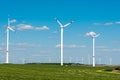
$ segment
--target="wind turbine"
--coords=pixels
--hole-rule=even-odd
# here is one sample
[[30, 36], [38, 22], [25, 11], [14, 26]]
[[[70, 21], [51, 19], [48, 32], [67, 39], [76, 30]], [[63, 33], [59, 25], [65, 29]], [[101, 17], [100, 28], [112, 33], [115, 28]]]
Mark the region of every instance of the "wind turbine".
[[74, 21], [72, 21], [64, 25], [56, 18], [55, 19], [56, 21], [59, 25], [61, 29], [61, 66], [63, 66], [63, 32], [64, 28], [72, 24]]
[[10, 17], [8, 17], [8, 24], [6, 28], [7, 37], [7, 41], [6, 54], [6, 64], [10, 63], [9, 62], [9, 30], [14, 31], [12, 32], [16, 31], [11, 27], [10, 28], [10, 23], [13, 23], [10, 21]]
[[112, 58], [109, 59], [110, 63], [108, 64], [112, 65]]
[[93, 67], [95, 67], [95, 38], [99, 36], [101, 34], [97, 34], [94, 32], [90, 32], [86, 33], [87, 36], [91, 36], [93, 40], [93, 57], [92, 55], [93, 63]]
[[81, 60], [81, 64], [84, 64], [84, 57], [82, 55]]
[[70, 57], [69, 58], [69, 63], [72, 63], [72, 59], [74, 58]]
[[88, 65], [90, 65], [90, 57], [88, 53]]

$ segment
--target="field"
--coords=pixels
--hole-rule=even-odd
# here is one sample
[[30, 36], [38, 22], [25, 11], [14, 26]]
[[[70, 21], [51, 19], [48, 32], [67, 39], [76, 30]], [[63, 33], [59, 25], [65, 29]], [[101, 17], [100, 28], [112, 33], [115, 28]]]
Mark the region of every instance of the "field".
[[120, 80], [120, 72], [112, 72], [111, 70], [115, 68], [115, 66], [113, 67], [103, 66], [105, 67], [94, 67], [94, 68], [90, 66], [77, 66], [73, 65], [75, 66], [67, 65], [62, 66], [55, 64], [57, 65], [49, 64], [0, 64], [0, 80]]

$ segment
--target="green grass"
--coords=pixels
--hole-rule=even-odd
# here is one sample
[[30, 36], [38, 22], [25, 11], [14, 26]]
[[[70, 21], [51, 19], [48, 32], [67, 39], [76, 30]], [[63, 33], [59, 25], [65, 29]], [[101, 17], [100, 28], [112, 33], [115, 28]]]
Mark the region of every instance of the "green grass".
[[69, 66], [71, 65], [65, 66], [56, 65], [52, 64], [53, 65], [47, 64], [23, 64], [25, 65], [19, 64], [1, 64], [0, 67], [0, 80], [120, 80], [120, 73], [114, 73], [109, 70], [111, 70], [115, 68], [116, 67], [98, 67], [82, 66]]

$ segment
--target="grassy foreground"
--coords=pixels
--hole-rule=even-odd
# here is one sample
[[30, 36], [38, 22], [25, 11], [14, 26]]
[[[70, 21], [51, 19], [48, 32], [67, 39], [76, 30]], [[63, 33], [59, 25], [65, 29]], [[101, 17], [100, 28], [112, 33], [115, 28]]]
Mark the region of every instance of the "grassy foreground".
[[[62, 67], [59, 65], [37, 64], [23, 64], [25, 65], [19, 64], [1, 64], [0, 67], [0, 80], [120, 80], [120, 73], [118, 72], [113, 72], [109, 71], [111, 69], [115, 67], [93, 67], [95, 68], [88, 66], [62, 66]], [[104, 71], [107, 70], [108, 70], [108, 71]]]

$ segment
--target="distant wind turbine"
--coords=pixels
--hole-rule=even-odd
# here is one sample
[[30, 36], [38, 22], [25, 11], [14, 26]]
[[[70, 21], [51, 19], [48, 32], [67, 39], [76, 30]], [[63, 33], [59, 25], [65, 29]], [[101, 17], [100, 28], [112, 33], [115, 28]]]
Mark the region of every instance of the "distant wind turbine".
[[9, 61], [9, 30], [14, 31], [12, 32], [16, 31], [11, 27], [10, 26], [11, 21], [10, 23], [10, 17], [8, 15], [8, 24], [6, 29], [7, 37], [7, 41], [6, 54], [6, 62], [8, 65]]
[[88, 66], [90, 63], [90, 57], [88, 53]]
[[68, 26], [72, 24], [74, 21], [72, 21], [64, 25], [62, 25], [60, 21], [56, 18], [55, 19], [56, 21], [59, 25], [61, 29], [61, 66], [63, 66], [63, 29]]
[[86, 33], [87, 36], [91, 36], [93, 40], [93, 57], [92, 55], [93, 61], [93, 67], [95, 67], [95, 38], [99, 36], [101, 34], [97, 34], [94, 32], [90, 32]]
[[109, 59], [110, 63], [108, 64], [112, 65], [112, 58]]
[[81, 64], [84, 64], [84, 57], [82, 56], [81, 60]]
[[70, 57], [69, 58], [69, 63], [72, 63], [72, 59], [74, 58]]

